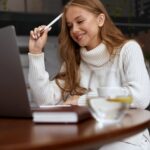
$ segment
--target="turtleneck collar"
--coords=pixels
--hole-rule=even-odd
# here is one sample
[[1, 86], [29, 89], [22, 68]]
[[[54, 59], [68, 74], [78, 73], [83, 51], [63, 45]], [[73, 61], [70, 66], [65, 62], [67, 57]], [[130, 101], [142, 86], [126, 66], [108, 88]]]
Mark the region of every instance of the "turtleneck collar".
[[110, 55], [106, 46], [104, 43], [100, 43], [98, 46], [93, 49], [92, 49], [88, 51], [87, 50], [86, 48], [81, 48], [80, 51], [81, 57], [83, 61], [90, 65], [99, 67], [100, 66], [108, 62], [110, 58]]

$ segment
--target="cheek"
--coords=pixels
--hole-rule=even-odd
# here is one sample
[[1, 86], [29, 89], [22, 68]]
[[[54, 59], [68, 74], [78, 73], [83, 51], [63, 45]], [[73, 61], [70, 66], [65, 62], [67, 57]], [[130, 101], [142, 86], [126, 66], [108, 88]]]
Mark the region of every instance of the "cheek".
[[91, 27], [90, 24], [86, 23], [88, 24], [82, 26], [81, 29], [82, 30], [88, 32]]
[[89, 22], [88, 22], [83, 26], [84, 27], [82, 28], [88, 32], [93, 32], [98, 31], [99, 27], [98, 26], [95, 22], [94, 20], [93, 22], [91, 21]]
[[100, 31], [100, 28], [98, 26], [94, 26], [89, 29], [90, 34], [95, 35], [99, 35]]

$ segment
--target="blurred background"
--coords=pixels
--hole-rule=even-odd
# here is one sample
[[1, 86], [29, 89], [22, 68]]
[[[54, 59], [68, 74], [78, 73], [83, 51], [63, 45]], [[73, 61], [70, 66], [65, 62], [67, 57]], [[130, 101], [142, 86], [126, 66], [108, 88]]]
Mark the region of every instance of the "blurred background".
[[[47, 24], [58, 15], [62, 11], [63, 7], [67, 2], [69, 0], [0, 0], [0, 28], [9, 25], [13, 25], [16, 27], [17, 41], [20, 53], [20, 56], [25, 77], [27, 83], [28, 61], [27, 55], [28, 51], [28, 39], [30, 30], [37, 26], [43, 24]], [[115, 23], [122, 31], [125, 34], [129, 37], [137, 39], [141, 44], [146, 63], [147, 67], [150, 73], [150, 45], [149, 47], [150, 39], [150, 0], [101, 0], [105, 6], [109, 13], [112, 19]], [[53, 26], [53, 30], [49, 33], [49, 37], [47, 45], [45, 48], [45, 53], [47, 53], [45, 60], [46, 62], [47, 69], [50, 74], [50, 78], [53, 78], [58, 71], [60, 67], [59, 55], [57, 50], [58, 48], [57, 39], [60, 29], [60, 23], [59, 21]]]

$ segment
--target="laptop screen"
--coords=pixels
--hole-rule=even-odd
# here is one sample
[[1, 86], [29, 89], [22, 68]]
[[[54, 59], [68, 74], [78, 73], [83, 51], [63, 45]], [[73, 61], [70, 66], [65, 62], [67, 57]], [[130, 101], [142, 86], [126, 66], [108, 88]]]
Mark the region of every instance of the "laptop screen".
[[20, 60], [19, 51], [19, 49], [17, 45], [15, 27], [13, 26], [8, 26], [0, 29], [0, 69], [1, 67], [0, 76], [0, 117], [31, 117], [31, 112], [28, 98], [27, 93], [23, 72]]

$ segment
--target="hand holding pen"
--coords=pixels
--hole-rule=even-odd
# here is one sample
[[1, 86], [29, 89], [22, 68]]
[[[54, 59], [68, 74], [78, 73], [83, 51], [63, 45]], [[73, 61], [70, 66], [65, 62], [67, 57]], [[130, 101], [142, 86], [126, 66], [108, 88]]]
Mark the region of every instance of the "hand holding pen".
[[43, 25], [36, 28], [33, 29], [35, 30], [30, 31], [29, 47], [29, 49], [30, 53], [37, 54], [41, 53], [46, 43], [47, 39], [48, 32], [51, 30], [52, 25], [56, 22], [61, 18], [63, 14], [60, 14], [60, 15], [56, 17], [53, 21], [48, 24], [47, 26]]
[[63, 14], [62, 13], [58, 16], [45, 27], [44, 30], [46, 30], [52, 27], [52, 25], [56, 22], [61, 18]]
[[47, 25], [45, 26], [43, 25], [36, 28], [32, 31], [30, 32], [33, 34], [31, 34], [35, 40], [36, 39], [39, 37], [40, 37], [40, 36], [43, 32], [47, 30], [47, 31], [51, 31], [50, 30], [53, 24], [57, 22], [62, 16], [63, 14], [62, 13], [58, 16], [52, 21]]

